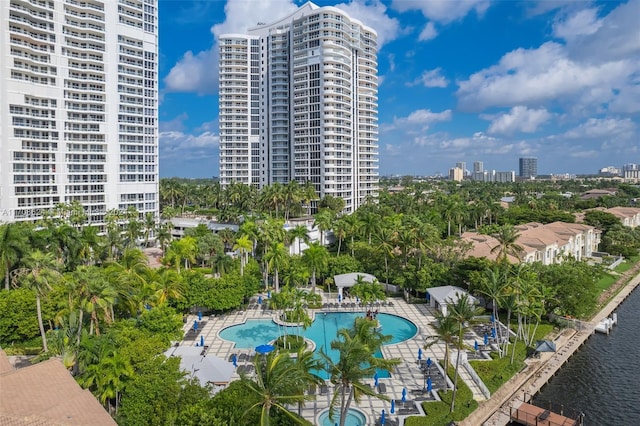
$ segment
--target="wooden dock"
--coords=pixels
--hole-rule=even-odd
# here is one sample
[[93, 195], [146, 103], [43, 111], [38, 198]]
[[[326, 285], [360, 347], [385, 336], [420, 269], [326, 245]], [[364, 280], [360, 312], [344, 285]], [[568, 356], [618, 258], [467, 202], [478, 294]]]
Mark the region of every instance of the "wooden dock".
[[581, 419], [572, 419], [564, 416], [527, 403], [523, 403], [517, 408], [512, 408], [510, 414], [510, 421], [526, 426], [580, 426], [582, 423]]

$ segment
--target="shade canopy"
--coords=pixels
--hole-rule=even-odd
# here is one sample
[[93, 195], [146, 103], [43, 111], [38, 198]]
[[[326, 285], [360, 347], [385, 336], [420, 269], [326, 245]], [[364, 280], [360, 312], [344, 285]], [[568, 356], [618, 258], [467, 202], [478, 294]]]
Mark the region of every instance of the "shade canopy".
[[198, 378], [200, 384], [204, 386], [208, 383], [217, 384], [226, 384], [229, 382], [234, 370], [233, 364], [213, 355], [201, 356], [201, 348], [192, 346], [178, 346], [170, 349], [164, 354], [168, 356], [175, 356], [181, 358], [180, 365], [181, 370], [186, 371], [190, 376]]
[[556, 343], [550, 340], [539, 340], [536, 342], [536, 346], [535, 351], [538, 352], [555, 352], [556, 350]]

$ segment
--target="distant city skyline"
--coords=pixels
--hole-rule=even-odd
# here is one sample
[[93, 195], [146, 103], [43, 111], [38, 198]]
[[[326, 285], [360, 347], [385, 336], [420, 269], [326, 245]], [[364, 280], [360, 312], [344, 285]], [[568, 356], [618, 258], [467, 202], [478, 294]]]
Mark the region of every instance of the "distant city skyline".
[[[378, 31], [380, 175], [445, 175], [458, 162], [483, 161], [485, 168], [500, 171], [517, 170], [519, 157], [538, 157], [538, 174], [562, 173], [595, 174], [602, 168], [640, 162], [640, 88], [636, 77], [640, 71], [640, 42], [637, 36], [637, 18], [640, 14], [640, 1], [565, 2], [543, 1], [520, 2], [476, 0], [465, 2], [448, 2], [397, 0], [355, 0], [344, 3], [321, 0], [314, 2], [320, 6], [333, 5]], [[160, 176], [207, 177], [218, 176], [218, 35], [225, 33], [244, 33], [259, 22], [269, 23], [295, 9], [305, 2], [284, 0], [159, 1], [161, 103], [160, 110]]]

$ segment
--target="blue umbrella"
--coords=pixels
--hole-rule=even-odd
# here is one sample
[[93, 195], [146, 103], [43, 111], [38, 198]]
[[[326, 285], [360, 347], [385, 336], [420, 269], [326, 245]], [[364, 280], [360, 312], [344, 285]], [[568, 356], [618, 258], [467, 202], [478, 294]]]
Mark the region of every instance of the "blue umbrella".
[[255, 348], [256, 353], [262, 354], [266, 354], [271, 352], [276, 348], [272, 345], [264, 344]]
[[432, 390], [432, 382], [430, 377], [428, 377], [427, 382], [427, 389], [426, 387], [427, 392], [431, 392]]
[[430, 300], [430, 294], [427, 292], [425, 296], [426, 301], [429, 302]]
[[356, 296], [356, 302], [359, 303], [359, 298], [360, 297]]
[[377, 387], [378, 386], [379, 376], [376, 370], [376, 373], [374, 375], [374, 387]]
[[198, 320], [201, 321], [202, 319], [202, 312], [200, 311], [198, 311]]
[[423, 353], [421, 348], [419, 348], [418, 351], [418, 360], [419, 362], [422, 358], [422, 355]]
[[430, 357], [429, 357], [426, 362], [426, 364], [428, 368], [432, 365], [432, 361]]
[[495, 339], [496, 335], [496, 331], [495, 328], [492, 328], [491, 330], [491, 334], [492, 336], [491, 337]]
[[474, 342], [474, 349], [477, 353], [478, 349], [478, 343], [476, 339]]
[[200, 346], [204, 346], [204, 337], [202, 334], [200, 337]]
[[340, 302], [341, 304], [342, 299], [342, 295], [340, 294], [338, 294], [338, 302]]
[[395, 413], [395, 399], [394, 401], [392, 398], [391, 403], [390, 413], [393, 414]]
[[198, 323], [196, 319], [194, 322], [193, 329], [196, 330], [198, 329]]
[[406, 388], [403, 388], [402, 393], [402, 402], [405, 402], [406, 400], [407, 392]]
[[384, 425], [386, 421], [385, 415], [385, 411], [383, 408], [380, 421], [381, 426], [382, 425]]
[[493, 312], [490, 317], [490, 320], [492, 323], [495, 322], [495, 318], [493, 314]]
[[267, 293], [267, 298], [270, 299], [271, 297], [271, 292], [269, 289]]
[[262, 305], [263, 301], [263, 299], [261, 295], [258, 297], [258, 304], [261, 305]]
[[488, 345], [488, 336], [486, 332], [484, 335], [484, 344], [485, 346]]
[[232, 356], [232, 362], [235, 368], [236, 366], [237, 368], [237, 356], [238, 355], [234, 354]]

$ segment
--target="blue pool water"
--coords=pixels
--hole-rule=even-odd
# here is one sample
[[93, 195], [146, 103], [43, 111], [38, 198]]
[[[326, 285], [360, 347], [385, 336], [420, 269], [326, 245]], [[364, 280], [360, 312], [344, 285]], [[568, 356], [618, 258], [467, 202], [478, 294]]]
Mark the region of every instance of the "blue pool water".
[[[311, 326], [303, 332], [304, 337], [316, 343], [316, 353], [322, 348], [332, 360], [337, 361], [340, 353], [331, 349], [330, 342], [336, 338], [338, 329], [351, 328], [356, 317], [363, 317], [363, 312], [332, 312], [327, 314], [321, 313], [316, 314], [315, 319]], [[235, 325], [221, 330], [220, 335], [223, 339], [235, 342], [237, 348], [251, 349], [274, 340], [284, 333], [283, 329], [271, 320], [248, 320], [243, 324]], [[415, 336], [417, 332], [417, 327], [413, 322], [398, 316], [390, 314], [380, 313], [377, 317], [383, 334], [393, 336], [388, 344], [395, 344], [409, 339]], [[297, 334], [299, 330], [295, 327], [287, 327], [287, 334]], [[390, 377], [387, 371], [378, 371], [379, 378]], [[380, 352], [376, 356], [381, 357]]]
[[[345, 420], [345, 426], [362, 426], [366, 425], [366, 418], [364, 414], [358, 410], [352, 409], [350, 408], [347, 413], [347, 416]], [[333, 426], [339, 423], [339, 421], [337, 418], [332, 421], [329, 418], [329, 410], [324, 410], [318, 418], [318, 426]]]

